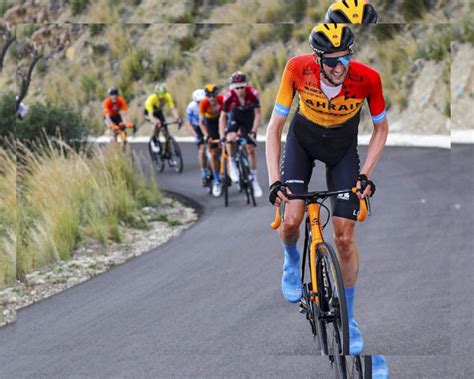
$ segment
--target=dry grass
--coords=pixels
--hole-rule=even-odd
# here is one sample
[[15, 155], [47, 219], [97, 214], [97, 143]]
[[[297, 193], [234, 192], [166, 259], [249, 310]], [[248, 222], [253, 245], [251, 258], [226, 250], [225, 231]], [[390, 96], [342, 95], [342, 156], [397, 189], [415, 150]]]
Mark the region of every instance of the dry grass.
[[6, 149], [0, 148], [0, 288], [9, 285], [14, 284], [15, 280], [16, 254], [16, 225], [17, 221], [16, 216], [16, 160], [12, 149]]
[[47, 265], [60, 259], [64, 260], [70, 258], [74, 250], [81, 241], [96, 240], [104, 244], [111, 240], [119, 241], [121, 237], [121, 225], [126, 224], [137, 226], [143, 225], [143, 221], [137, 216], [137, 211], [146, 205], [155, 204], [160, 201], [161, 195], [155, 184], [149, 188], [142, 174], [136, 172], [130, 159], [125, 158], [120, 150], [110, 148], [104, 151], [96, 149], [88, 153], [76, 153], [62, 144], [60, 148], [50, 146], [39, 153], [33, 153], [22, 147], [20, 154], [23, 163], [19, 168], [19, 197], [18, 201], [19, 219], [18, 235], [19, 239], [17, 274], [22, 279], [25, 273], [35, 268]]

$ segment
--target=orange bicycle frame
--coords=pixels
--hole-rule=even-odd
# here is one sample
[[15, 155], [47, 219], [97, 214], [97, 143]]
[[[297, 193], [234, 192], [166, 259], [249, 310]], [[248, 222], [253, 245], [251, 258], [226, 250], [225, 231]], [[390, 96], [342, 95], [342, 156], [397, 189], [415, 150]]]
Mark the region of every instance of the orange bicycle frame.
[[[310, 267], [310, 274], [312, 286], [312, 293], [310, 297], [311, 301], [319, 302], [316, 295], [318, 290], [317, 284], [316, 263], [316, 256], [317, 246], [324, 241], [320, 219], [320, 204], [317, 202], [312, 202], [307, 205], [306, 211], [308, 215], [310, 228], [311, 241], [309, 261]], [[363, 200], [360, 200], [360, 210], [357, 216], [357, 221], [362, 222], [366, 217], [368, 213], [367, 203]], [[277, 229], [281, 224], [281, 215], [280, 208], [276, 208], [276, 217], [271, 225], [272, 229]], [[353, 193], [357, 192], [357, 188], [352, 188]]]

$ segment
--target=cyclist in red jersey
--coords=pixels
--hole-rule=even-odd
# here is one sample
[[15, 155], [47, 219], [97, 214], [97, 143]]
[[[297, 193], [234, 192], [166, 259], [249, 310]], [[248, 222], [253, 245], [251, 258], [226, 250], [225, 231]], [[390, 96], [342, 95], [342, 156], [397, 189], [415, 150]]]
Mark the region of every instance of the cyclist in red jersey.
[[[238, 134], [246, 140], [246, 149], [248, 154], [251, 173], [253, 177], [252, 184], [255, 197], [261, 197], [263, 193], [257, 179], [257, 159], [256, 138], [257, 130], [261, 122], [261, 114], [259, 96], [258, 91], [253, 87], [247, 84], [247, 80], [246, 75], [239, 71], [233, 73], [230, 79], [230, 88], [224, 97], [224, 107], [220, 117], [219, 123], [220, 133], [225, 134], [227, 141], [234, 141], [238, 138]], [[230, 157], [229, 162], [229, 175], [234, 183], [239, 181], [238, 171], [234, 159], [236, 151], [236, 144], [227, 144], [227, 150]]]
[[223, 134], [220, 136], [219, 129], [219, 117], [223, 108], [224, 100], [223, 96], [219, 92], [219, 88], [213, 84], [208, 84], [205, 88], [205, 98], [199, 103], [199, 110], [200, 126], [210, 153], [210, 163], [213, 179], [212, 194], [216, 197], [220, 196], [222, 192], [222, 185], [219, 172], [219, 163], [217, 157], [220, 149], [219, 144], [211, 141], [212, 140], [219, 140], [223, 138]]
[[[373, 195], [376, 185], [369, 179], [383, 152], [388, 132], [388, 126], [380, 76], [375, 70], [351, 58], [354, 36], [348, 25], [334, 24], [322, 24], [314, 27], [309, 38], [310, 45], [315, 54], [302, 55], [290, 59], [285, 68], [273, 112], [267, 130], [266, 156], [270, 187], [270, 201], [277, 207], [282, 201], [286, 202], [285, 219], [278, 233], [284, 244], [284, 261], [282, 283], [282, 292], [289, 302], [297, 302], [301, 299], [300, 256], [297, 246], [300, 225], [304, 215], [304, 202], [300, 200], [288, 201], [286, 194], [307, 192], [314, 160], [321, 160], [325, 165], [328, 190], [340, 190], [356, 186], [363, 191], [358, 194], [339, 195], [333, 202], [333, 215], [334, 237], [345, 285], [350, 331], [350, 354], [361, 354], [364, 343], [353, 313], [354, 288], [359, 266], [359, 252], [355, 242], [355, 222], [358, 210], [358, 198]], [[357, 135], [361, 108], [365, 98], [367, 99], [374, 126], [365, 161], [361, 169], [357, 147]], [[299, 106], [290, 126], [280, 167], [281, 134], [296, 92], [299, 96]]]

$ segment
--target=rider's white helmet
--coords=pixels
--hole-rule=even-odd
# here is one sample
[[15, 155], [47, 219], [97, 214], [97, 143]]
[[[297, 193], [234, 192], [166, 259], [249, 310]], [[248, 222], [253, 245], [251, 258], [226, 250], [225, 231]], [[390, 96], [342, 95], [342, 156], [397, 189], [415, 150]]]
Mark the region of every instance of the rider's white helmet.
[[197, 90], [193, 91], [192, 97], [194, 101], [198, 103], [202, 101], [205, 97], [205, 91], [202, 89], [195, 89]]

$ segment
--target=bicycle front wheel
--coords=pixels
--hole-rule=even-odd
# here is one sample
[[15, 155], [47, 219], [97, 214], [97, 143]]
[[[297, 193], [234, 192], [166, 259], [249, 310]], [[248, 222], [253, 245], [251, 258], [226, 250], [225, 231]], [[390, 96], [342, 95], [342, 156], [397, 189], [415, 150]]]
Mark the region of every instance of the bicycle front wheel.
[[326, 325], [326, 330], [328, 349], [328, 354], [335, 359], [336, 366], [341, 372], [346, 372], [345, 361], [337, 358], [349, 355], [349, 329], [344, 286], [341, 272], [337, 257], [331, 245], [324, 242], [317, 245], [317, 265], [318, 289], [321, 309], [324, 314], [324, 321]]
[[222, 180], [223, 192], [225, 205], [227, 208], [229, 204], [228, 195], [229, 180], [227, 164], [227, 159], [223, 159], [222, 161], [223, 169], [223, 177], [220, 179]]
[[168, 162], [170, 167], [174, 168], [176, 172], [181, 173], [182, 173], [183, 169], [183, 159], [181, 151], [179, 145], [174, 138], [170, 136], [169, 145], [169, 157]]
[[162, 157], [162, 151], [158, 152], [153, 151], [152, 145], [152, 141], [151, 140], [148, 144], [148, 146], [149, 152], [152, 163], [156, 170], [156, 171], [160, 173], [164, 171], [165, 162], [164, 161]]
[[245, 191], [247, 198], [248, 205], [251, 201], [255, 208], [256, 204], [252, 183], [253, 181], [248, 164], [247, 156], [242, 152], [239, 160], [241, 167], [240, 172]]

